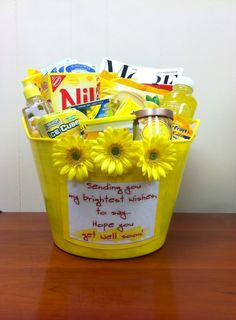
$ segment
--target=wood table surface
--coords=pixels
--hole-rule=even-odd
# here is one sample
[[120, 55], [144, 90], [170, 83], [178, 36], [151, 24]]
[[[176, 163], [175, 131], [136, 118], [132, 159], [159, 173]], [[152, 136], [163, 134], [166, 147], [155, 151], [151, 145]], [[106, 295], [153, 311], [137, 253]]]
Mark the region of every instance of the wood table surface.
[[174, 214], [165, 246], [154, 253], [138, 258], [112, 261], [96, 260], [77, 257], [64, 252], [59, 249], [53, 244], [46, 214], [42, 213], [0, 213], [0, 320], [15, 319], [19, 320], [38, 319], [90, 319], [153, 320], [178, 319], [197, 320], [236, 319], [236, 214]]

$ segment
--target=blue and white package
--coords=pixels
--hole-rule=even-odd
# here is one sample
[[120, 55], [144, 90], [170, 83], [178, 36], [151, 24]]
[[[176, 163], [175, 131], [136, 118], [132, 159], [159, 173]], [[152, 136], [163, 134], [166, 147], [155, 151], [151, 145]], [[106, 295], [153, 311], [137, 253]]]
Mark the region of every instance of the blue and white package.
[[101, 99], [103, 100], [99, 100], [91, 102], [73, 106], [71, 106], [72, 110], [74, 108], [84, 113], [89, 119], [102, 118], [106, 117], [111, 116], [110, 111], [111, 113], [111, 109], [109, 105], [110, 99]]
[[81, 63], [77, 61], [79, 60], [68, 58], [65, 59], [57, 62], [56, 63], [43, 68], [40, 70], [43, 75], [47, 74], [48, 73], [68, 73], [72, 72], [76, 73], [83, 72], [96, 72], [97, 68], [96, 65], [88, 63]]

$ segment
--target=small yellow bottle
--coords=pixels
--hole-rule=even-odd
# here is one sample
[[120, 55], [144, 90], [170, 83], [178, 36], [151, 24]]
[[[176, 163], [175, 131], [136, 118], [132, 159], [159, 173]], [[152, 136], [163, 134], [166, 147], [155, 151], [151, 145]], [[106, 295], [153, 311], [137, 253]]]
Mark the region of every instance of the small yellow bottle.
[[39, 88], [34, 84], [32, 83], [31, 79], [28, 78], [21, 81], [24, 87], [24, 94], [26, 101], [26, 107], [22, 109], [22, 110], [27, 127], [30, 135], [34, 137], [40, 137], [39, 130], [38, 132], [37, 125], [38, 121], [43, 115], [48, 114], [52, 112], [52, 110], [50, 106], [45, 99], [41, 96]]
[[197, 106], [197, 102], [193, 95], [193, 87], [194, 83], [192, 79], [187, 77], [181, 76], [183, 77], [179, 77], [174, 80], [173, 85], [173, 89], [170, 93], [165, 96], [161, 104], [161, 108], [165, 108], [173, 111], [174, 115], [177, 115], [183, 119], [188, 121], [192, 119], [194, 115]]

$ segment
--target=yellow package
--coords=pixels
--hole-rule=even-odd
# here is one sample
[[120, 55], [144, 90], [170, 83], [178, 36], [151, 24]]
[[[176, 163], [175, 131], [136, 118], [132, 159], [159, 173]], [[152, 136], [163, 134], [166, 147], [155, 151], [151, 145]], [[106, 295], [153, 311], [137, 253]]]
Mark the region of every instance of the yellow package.
[[[153, 88], [153, 87], [141, 84], [129, 79], [121, 78], [115, 73], [110, 73], [104, 70], [101, 74], [100, 99], [101, 98], [113, 96], [121, 92], [126, 92], [130, 94], [134, 95], [143, 103], [147, 101], [153, 102], [159, 105], [160, 102], [163, 98], [169, 91], [163, 89]], [[133, 101], [132, 97], [131, 98]]]
[[80, 121], [88, 118], [81, 112], [73, 109], [67, 108], [69, 109], [62, 111], [64, 112], [56, 112], [44, 115], [38, 121], [38, 122], [37, 126], [40, 133], [41, 137], [54, 139], [55, 138], [61, 137], [61, 135], [68, 134], [68, 133], [73, 134], [79, 135], [80, 133], [81, 128]]
[[191, 126], [186, 120], [182, 118], [177, 115], [174, 115], [174, 118], [172, 126], [173, 138], [171, 139], [176, 140], [190, 139], [192, 137], [193, 131], [192, 127]]
[[108, 71], [103, 71], [100, 75], [100, 99], [102, 99], [105, 97], [113, 95], [117, 93], [116, 87], [116, 83], [114, 81], [118, 76], [118, 74], [114, 73], [106, 72]]
[[127, 99], [123, 105], [121, 105], [115, 113], [115, 116], [124, 116], [131, 115], [133, 111], [136, 111], [142, 109], [141, 107], [130, 99]]
[[49, 73], [43, 76], [41, 84], [42, 90], [42, 96], [47, 100], [51, 102], [54, 111], [61, 111], [71, 106], [77, 105], [94, 101], [98, 99], [99, 91], [99, 86], [100, 82], [98, 73]]

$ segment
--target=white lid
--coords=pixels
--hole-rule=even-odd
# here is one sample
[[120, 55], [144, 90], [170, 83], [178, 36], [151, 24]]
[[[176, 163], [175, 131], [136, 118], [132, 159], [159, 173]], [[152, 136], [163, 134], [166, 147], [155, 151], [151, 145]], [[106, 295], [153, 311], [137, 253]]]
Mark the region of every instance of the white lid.
[[181, 76], [177, 77], [177, 78], [173, 80], [173, 84], [172, 84], [173, 86], [179, 84], [183, 84], [188, 86], [192, 88], [194, 87], [194, 82], [191, 78], [183, 76]]

